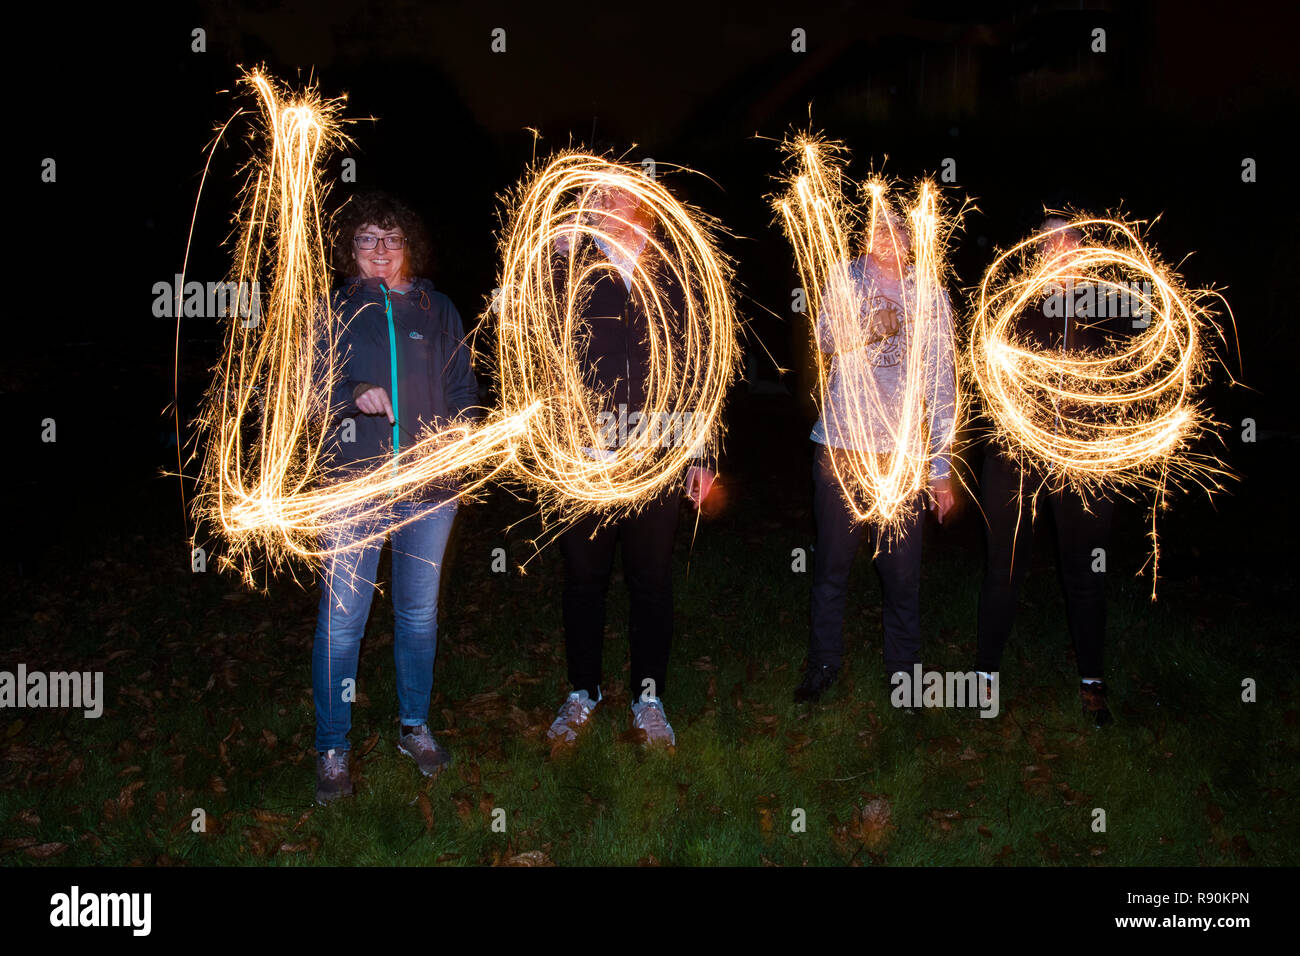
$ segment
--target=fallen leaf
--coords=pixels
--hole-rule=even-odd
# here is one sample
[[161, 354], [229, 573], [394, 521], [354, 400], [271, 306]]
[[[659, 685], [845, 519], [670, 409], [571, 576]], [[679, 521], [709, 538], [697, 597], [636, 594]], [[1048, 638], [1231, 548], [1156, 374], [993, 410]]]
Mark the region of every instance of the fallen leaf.
[[518, 853], [508, 858], [503, 864], [507, 866], [532, 867], [550, 867], [555, 865], [543, 852], [534, 850]]
[[288, 853], [296, 853], [305, 852], [314, 853], [319, 845], [319, 838], [312, 836], [305, 841], [294, 843], [285, 842], [280, 844], [278, 851]]
[[467, 825], [472, 821], [473, 805], [468, 796], [458, 795], [452, 798], [457, 808], [457, 812], [463, 824]]
[[433, 827], [433, 815], [431, 803], [427, 794], [422, 792], [417, 796], [417, 804], [424, 819], [425, 823], [425, 831], [430, 832]]
[[47, 859], [60, 854], [68, 848], [68, 844], [61, 842], [48, 842], [26, 847], [23, 852], [31, 858], [40, 859]]
[[249, 849], [255, 855], [260, 857], [275, 853], [281, 844], [279, 837], [269, 829], [257, 827], [245, 827], [242, 832], [244, 837], [248, 842]]
[[134, 805], [134, 793], [145, 785], [145, 781], [139, 780], [127, 785], [119, 794], [117, 802], [118, 802], [119, 810], [124, 814], [132, 809]]
[[787, 738], [791, 740], [791, 744], [786, 748], [787, 753], [791, 755], [795, 754], [808, 747], [812, 741], [812, 737], [807, 734], [799, 732], [786, 732]]
[[849, 834], [869, 848], [877, 848], [884, 843], [893, 827], [891, 823], [892, 809], [888, 800], [882, 796], [875, 796], [859, 809], [855, 809], [852, 823], [849, 827]]

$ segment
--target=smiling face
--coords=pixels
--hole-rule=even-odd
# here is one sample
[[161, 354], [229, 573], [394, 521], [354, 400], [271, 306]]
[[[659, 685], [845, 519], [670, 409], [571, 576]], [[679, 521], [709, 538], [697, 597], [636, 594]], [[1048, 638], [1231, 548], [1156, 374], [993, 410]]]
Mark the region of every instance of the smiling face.
[[[360, 274], [363, 278], [379, 278], [391, 285], [404, 282], [408, 278], [407, 265], [406, 235], [399, 226], [384, 229], [371, 224], [365, 224], [358, 228], [353, 238], [353, 250]], [[396, 249], [388, 249], [385, 239], [393, 237], [403, 240]], [[371, 249], [362, 248], [364, 237], [373, 237], [376, 241]]]

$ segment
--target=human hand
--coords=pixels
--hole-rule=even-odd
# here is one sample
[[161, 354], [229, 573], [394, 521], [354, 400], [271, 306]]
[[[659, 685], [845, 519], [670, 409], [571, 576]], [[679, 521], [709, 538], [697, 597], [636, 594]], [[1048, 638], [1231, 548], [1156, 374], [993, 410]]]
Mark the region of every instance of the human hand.
[[354, 392], [354, 400], [359, 410], [364, 413], [374, 415], [385, 414], [390, 424], [395, 424], [395, 417], [389, 396], [383, 388], [374, 385], [364, 384]]
[[955, 499], [950, 478], [933, 479], [930, 488], [930, 492], [932, 499], [931, 508], [935, 511], [937, 519], [941, 525], [955, 504]]
[[896, 335], [900, 329], [899, 313], [896, 308], [888, 307], [872, 311], [867, 323], [867, 339], [869, 343], [877, 342]]
[[701, 507], [703, 502], [708, 496], [717, 477], [715, 473], [706, 468], [698, 466], [691, 466], [686, 473], [686, 496], [698, 511]]

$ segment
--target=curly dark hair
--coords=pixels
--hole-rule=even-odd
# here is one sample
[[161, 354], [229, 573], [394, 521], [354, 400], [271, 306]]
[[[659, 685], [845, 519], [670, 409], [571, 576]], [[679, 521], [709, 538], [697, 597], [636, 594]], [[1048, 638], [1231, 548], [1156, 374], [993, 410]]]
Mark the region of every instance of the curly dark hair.
[[372, 225], [382, 229], [401, 228], [408, 240], [406, 248], [406, 266], [411, 276], [426, 276], [431, 248], [428, 231], [421, 217], [402, 201], [391, 195], [380, 191], [371, 191], [355, 195], [341, 210], [336, 217], [334, 250], [335, 268], [345, 277], [354, 277], [360, 273], [354, 252], [353, 237], [362, 226]]

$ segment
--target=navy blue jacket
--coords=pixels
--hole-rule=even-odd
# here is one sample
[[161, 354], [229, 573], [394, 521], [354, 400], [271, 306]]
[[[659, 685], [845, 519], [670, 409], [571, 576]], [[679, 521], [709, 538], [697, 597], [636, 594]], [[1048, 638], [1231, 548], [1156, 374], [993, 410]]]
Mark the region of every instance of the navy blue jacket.
[[[326, 468], [340, 479], [370, 469], [427, 434], [455, 422], [477, 418], [477, 384], [460, 315], [451, 300], [426, 279], [416, 278], [406, 294], [390, 290], [382, 280], [355, 278], [333, 291], [331, 303], [336, 322], [335, 357], [340, 373], [330, 397], [332, 439], [326, 450]], [[389, 394], [398, 425], [389, 424], [386, 416], [360, 413], [353, 394], [362, 383], [381, 387]], [[417, 498], [436, 501], [453, 495], [457, 486], [453, 478], [427, 486]], [[350, 419], [355, 429], [354, 441], [344, 441]]]
[[[650, 317], [638, 297], [630, 292], [616, 269], [606, 269], [585, 291], [578, 334], [586, 340], [580, 369], [585, 387], [605, 397], [601, 411], [616, 414], [621, 404], [629, 414], [644, 410], [650, 361]], [[655, 255], [653, 244], [647, 241], [639, 265], [651, 272], [659, 292], [667, 302], [666, 316], [672, 327], [669, 334], [679, 342], [685, 339], [686, 292], [670, 270], [649, 258]], [[556, 255], [554, 262], [554, 288], [563, 295], [567, 279], [568, 253]], [[589, 257], [604, 258], [604, 254], [588, 235], [579, 240], [585, 245], [574, 253], [581, 262]], [[710, 448], [702, 455], [699, 463], [716, 471], [716, 455]]]
[[[650, 355], [649, 344], [649, 317], [629, 290], [616, 270], [606, 269], [590, 285], [581, 315], [579, 334], [586, 337], [585, 361], [582, 369], [585, 386], [609, 397], [609, 411], [624, 404], [629, 411], [639, 411], [644, 407]], [[685, 309], [683, 290], [677, 282], [665, 282], [661, 290], [668, 302], [670, 319], [680, 319]], [[580, 261], [590, 256], [604, 259], [604, 255], [589, 237], [583, 237], [584, 247], [576, 252]], [[568, 257], [563, 254], [556, 259], [556, 288], [564, 289]], [[643, 257], [653, 255], [652, 247], [648, 242]]]
[[1014, 324], [1015, 329], [1041, 350], [1059, 351], [1063, 354], [1103, 350], [1119, 339], [1131, 336], [1142, 326], [1139, 316], [1126, 314], [1137, 310], [1136, 299], [1130, 299], [1123, 309], [1114, 297], [1102, 303], [1097, 293], [1098, 285], [1082, 282], [1068, 291], [1046, 295], [1026, 305], [1016, 317]]
[[[1101, 353], [1121, 344], [1123, 340], [1137, 334], [1150, 319], [1135, 315], [1139, 305], [1134, 298], [1122, 307], [1116, 298], [1101, 304], [1097, 292], [1098, 286], [1082, 282], [1069, 291], [1046, 295], [1026, 305], [1013, 321], [1013, 327], [1027, 342], [1042, 352], [1056, 353], [1062, 358], [1090, 353]], [[1079, 407], [1062, 402], [1060, 409], [1061, 414], [1094, 424], [1104, 420], [1101, 409]]]

